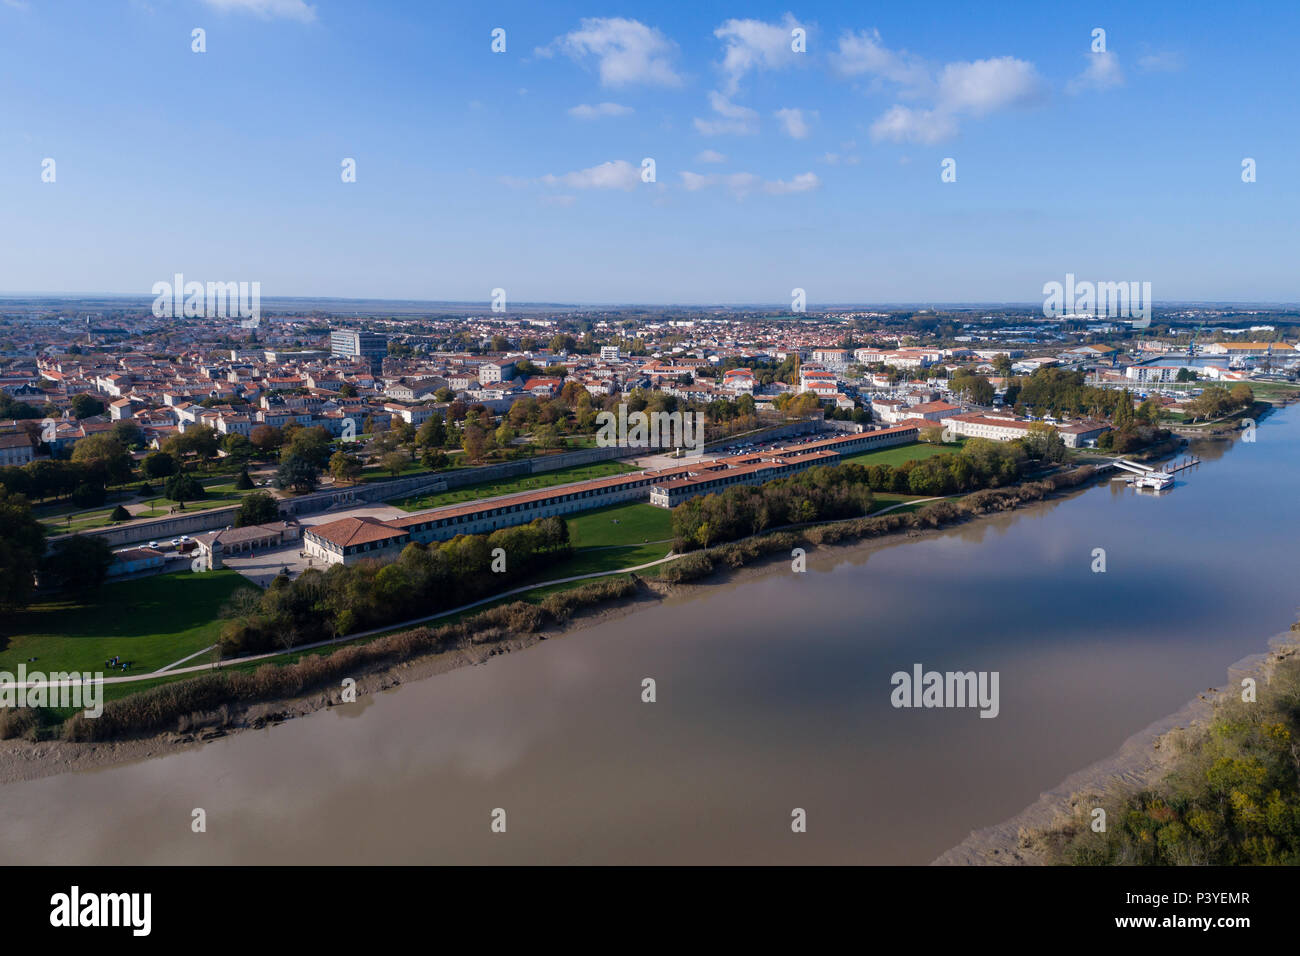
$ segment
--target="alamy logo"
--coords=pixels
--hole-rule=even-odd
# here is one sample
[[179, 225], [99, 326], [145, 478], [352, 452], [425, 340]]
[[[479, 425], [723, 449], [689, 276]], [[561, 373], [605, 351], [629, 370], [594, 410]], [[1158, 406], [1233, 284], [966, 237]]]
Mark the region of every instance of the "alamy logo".
[[54, 927], [65, 928], [90, 927], [130, 927], [136, 937], [148, 936], [151, 931], [151, 893], [82, 893], [77, 885], [73, 885], [68, 893], [56, 893], [51, 898], [50, 924]]
[[1043, 311], [1044, 317], [1057, 318], [1073, 315], [1133, 319], [1132, 327], [1136, 329], [1149, 327], [1151, 323], [1152, 295], [1150, 282], [1077, 282], [1074, 274], [1068, 273], [1064, 284], [1054, 281], [1043, 284], [1042, 292], [1045, 297]]
[[0, 671], [0, 708], [86, 708], [81, 712], [88, 717], [97, 717], [104, 712], [104, 675], [88, 671], [51, 671], [48, 681], [42, 671], [27, 672], [26, 663], [19, 663], [17, 676], [8, 671]]
[[891, 675], [891, 683], [894, 687], [890, 699], [894, 708], [980, 708], [980, 718], [995, 718], [1000, 713], [999, 694], [999, 672], [951, 672], [923, 671], [923, 665], [915, 662], [911, 673], [900, 671]]
[[150, 292], [155, 296], [152, 311], [155, 318], [223, 318], [260, 319], [260, 282], [211, 282], [185, 281], [183, 274], [174, 274], [172, 282], [162, 281], [154, 283]]
[[37, 707], [84, 708], [83, 713], [87, 718], [98, 718], [103, 712], [103, 674], [88, 672], [51, 672], [48, 677], [42, 672], [34, 671], [29, 674], [24, 663], [19, 663], [17, 675], [7, 671], [0, 671], [0, 707], [9, 708]]
[[703, 454], [705, 438], [704, 415], [700, 412], [650, 412], [640, 411], [629, 413], [624, 402], [618, 406], [617, 412], [603, 411], [596, 415], [597, 430], [596, 443], [598, 447], [641, 448], [677, 447], [690, 450], [693, 455]]

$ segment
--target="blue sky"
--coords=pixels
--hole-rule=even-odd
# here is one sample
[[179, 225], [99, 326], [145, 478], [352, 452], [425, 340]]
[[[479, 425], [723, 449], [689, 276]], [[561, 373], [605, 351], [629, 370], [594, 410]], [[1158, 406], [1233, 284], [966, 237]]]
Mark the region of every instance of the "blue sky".
[[[442, 4], [388, 0], [0, 0], [0, 291], [146, 293], [178, 271], [188, 279], [261, 281], [262, 294], [486, 301], [497, 286], [514, 302], [788, 303], [792, 287], [807, 289], [808, 304], [1041, 300], [1043, 283], [1065, 278], [1151, 281], [1155, 300], [1300, 301], [1298, 63], [1300, 4], [1266, 3], [908, 4]], [[790, 51], [790, 29], [806, 30], [806, 53]], [[357, 160], [357, 182], [340, 181], [343, 158]], [[491, 30], [506, 30], [506, 53], [491, 52]], [[205, 29], [207, 53], [191, 52], [193, 28]], [[940, 182], [943, 159], [956, 160], [956, 183]], [[1241, 162], [1256, 160], [1257, 182], [1242, 183]], [[641, 182], [643, 158], [654, 158], [656, 182]], [[41, 182], [43, 159], [55, 159], [56, 182]], [[1096, 27], [1105, 30], [1106, 53], [1091, 52]]]

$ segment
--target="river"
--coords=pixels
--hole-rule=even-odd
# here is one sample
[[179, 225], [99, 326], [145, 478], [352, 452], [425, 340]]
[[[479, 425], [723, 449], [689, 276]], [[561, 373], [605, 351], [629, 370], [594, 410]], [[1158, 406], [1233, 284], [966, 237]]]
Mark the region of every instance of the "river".
[[[247, 731], [188, 751], [116, 767], [13, 784], [0, 789], [0, 861], [7, 863], [926, 863], [977, 829], [1009, 818], [1072, 772], [1110, 754], [1129, 736], [1225, 678], [1226, 667], [1290, 626], [1300, 602], [1297, 553], [1300, 405], [1262, 421], [1255, 442], [1196, 443], [1191, 450], [1206, 460], [1159, 498], [1114, 484], [935, 535], [875, 549], [811, 554], [806, 574], [779, 568], [710, 587], [515, 653], [260, 731]], [[1000, 714], [984, 720], [972, 709], [894, 709], [890, 676], [916, 663], [928, 669], [999, 672]], [[806, 810], [807, 832], [791, 832], [792, 809]], [[642, 702], [642, 679], [656, 680], [656, 702]], [[195, 807], [206, 813], [206, 833], [190, 830]], [[505, 810], [505, 833], [491, 829], [496, 808]], [[1106, 572], [1093, 572], [1096, 548], [1105, 549]]]

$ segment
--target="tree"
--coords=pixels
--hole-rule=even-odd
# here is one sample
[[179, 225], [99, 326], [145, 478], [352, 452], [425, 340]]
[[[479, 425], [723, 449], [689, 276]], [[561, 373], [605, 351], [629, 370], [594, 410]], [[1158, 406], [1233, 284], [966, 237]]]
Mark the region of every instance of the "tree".
[[83, 482], [74, 489], [71, 496], [72, 503], [78, 508], [92, 508], [102, 505], [106, 498], [106, 491], [102, 484]]
[[94, 466], [101, 471], [108, 483], [120, 484], [131, 478], [132, 460], [125, 446], [110, 433], [102, 432], [87, 436], [77, 441], [73, 449], [72, 460]]
[[441, 448], [446, 442], [446, 428], [440, 412], [435, 411], [420, 427], [416, 434], [415, 441], [417, 446], [421, 448]]
[[331, 474], [336, 482], [342, 482], [355, 483], [360, 477], [365, 469], [360, 457], [340, 451], [333, 454], [329, 462], [329, 469]]
[[0, 608], [11, 609], [26, 604], [34, 589], [34, 579], [45, 551], [45, 530], [32, 513], [29, 502], [24, 495], [12, 493], [0, 486]]
[[1049, 462], [1060, 462], [1065, 458], [1066, 447], [1058, 429], [1042, 422], [1033, 422], [1029, 425], [1023, 444], [1030, 457]]
[[427, 468], [431, 470], [439, 470], [446, 467], [449, 461], [447, 454], [440, 450], [432, 448], [428, 448], [421, 454], [421, 463]]
[[114, 560], [111, 550], [102, 538], [77, 535], [56, 542], [52, 553], [42, 561], [42, 578], [49, 580], [59, 588], [81, 592], [92, 590], [102, 584]]
[[123, 419], [114, 423], [110, 433], [125, 447], [129, 449], [138, 449], [144, 447], [145, 435], [138, 423], [129, 419]]
[[170, 454], [163, 451], [154, 451], [145, 456], [142, 463], [142, 468], [145, 475], [151, 478], [166, 478], [176, 473], [178, 469], [177, 460]]
[[276, 477], [277, 486], [283, 489], [288, 488], [300, 493], [315, 491], [319, 481], [320, 469], [313, 460], [298, 455], [290, 454], [282, 458]]
[[471, 461], [481, 461], [486, 445], [486, 436], [484, 431], [478, 424], [469, 424], [465, 427], [462, 442], [462, 447]]
[[306, 427], [294, 431], [281, 451], [281, 458], [295, 457], [309, 461], [318, 471], [326, 466], [330, 457], [330, 437], [322, 426]]
[[128, 510], [123, 505], [117, 505], [110, 514], [110, 520], [114, 522], [129, 520], [131, 516]]
[[220, 446], [219, 434], [212, 427], [191, 425], [183, 432], [172, 436], [165, 441], [163, 449], [178, 459], [190, 454], [197, 456], [202, 462], [207, 463], [216, 457]]
[[180, 472], [167, 478], [164, 484], [164, 496], [173, 501], [182, 502], [196, 500], [206, 497], [206, 491], [202, 484], [190, 474]]
[[279, 510], [277, 500], [267, 491], [255, 491], [243, 497], [235, 516], [235, 527], [266, 524], [276, 521], [279, 517]]
[[248, 437], [238, 433], [229, 433], [222, 439], [221, 446], [229, 460], [238, 465], [243, 465], [255, 456], [256, 451]]
[[993, 386], [984, 376], [964, 371], [953, 376], [949, 384], [950, 389], [967, 401], [979, 405], [988, 405], [992, 403], [995, 393]]
[[107, 408], [103, 402], [91, 395], [85, 393], [81, 393], [74, 396], [70, 401], [69, 406], [75, 418], [79, 420], [103, 414]]
[[235, 490], [250, 490], [254, 488], [254, 484], [246, 468], [242, 468], [234, 484]]
[[382, 456], [381, 463], [382, 468], [394, 477], [401, 473], [407, 465], [409, 460], [405, 453], [398, 451], [392, 451]]
[[254, 427], [250, 433], [250, 442], [257, 451], [264, 455], [268, 455], [280, 448], [284, 440], [284, 435], [279, 427], [261, 424]]

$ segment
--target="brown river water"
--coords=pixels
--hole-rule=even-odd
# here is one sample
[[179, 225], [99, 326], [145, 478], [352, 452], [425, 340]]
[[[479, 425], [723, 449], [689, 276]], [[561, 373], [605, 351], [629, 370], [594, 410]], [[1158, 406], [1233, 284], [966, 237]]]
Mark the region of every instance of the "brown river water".
[[[1006, 516], [877, 549], [813, 553], [803, 575], [780, 565], [498, 658], [261, 731], [249, 731], [166, 757], [0, 787], [0, 863], [927, 863], [974, 830], [1009, 818], [1065, 776], [1113, 752], [1124, 739], [1225, 679], [1226, 667], [1290, 626], [1300, 602], [1299, 548], [1300, 408], [1291, 407], [1261, 422], [1255, 442], [1198, 443], [1191, 449], [1206, 460], [1159, 498], [1112, 483]], [[926, 669], [999, 672], [1000, 713], [982, 720], [974, 709], [895, 709], [890, 676], [917, 663]], [[642, 679], [656, 680], [657, 701], [641, 702]], [[807, 832], [791, 832], [793, 809], [806, 810]], [[206, 833], [190, 831], [195, 807], [206, 811]], [[1092, 572], [1095, 548], [1106, 549], [1106, 573]], [[497, 808], [505, 811], [505, 833], [491, 829]]]

